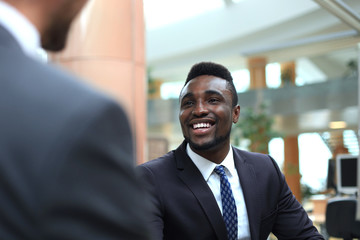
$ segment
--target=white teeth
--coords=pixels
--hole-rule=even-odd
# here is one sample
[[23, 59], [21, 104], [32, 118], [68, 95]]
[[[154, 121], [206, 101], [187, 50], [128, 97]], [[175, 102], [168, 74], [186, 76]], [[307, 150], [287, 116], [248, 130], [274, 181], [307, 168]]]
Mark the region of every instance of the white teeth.
[[198, 124], [193, 124], [193, 128], [195, 129], [200, 128], [209, 128], [211, 126], [210, 123], [196, 123]]

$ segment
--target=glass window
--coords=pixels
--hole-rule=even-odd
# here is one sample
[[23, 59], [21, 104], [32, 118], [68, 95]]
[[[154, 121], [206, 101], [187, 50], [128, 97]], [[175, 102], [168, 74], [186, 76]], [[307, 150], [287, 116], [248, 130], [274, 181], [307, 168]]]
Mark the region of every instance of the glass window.
[[180, 92], [184, 84], [184, 81], [180, 82], [166, 82], [161, 84], [160, 88], [160, 92], [161, 98], [166, 100], [167, 99], [175, 98], [178, 99], [179, 97]]
[[321, 191], [326, 187], [327, 171], [328, 160], [332, 157], [332, 154], [318, 133], [305, 133], [299, 135], [298, 139], [299, 149], [299, 165], [301, 177], [301, 183], [306, 185], [316, 191]]
[[280, 79], [281, 73], [281, 67], [279, 63], [271, 63], [266, 65], [266, 83], [268, 88], [279, 88], [281, 85], [281, 77]]
[[248, 70], [246, 69], [240, 69], [242, 70], [233, 71], [231, 74], [233, 78], [233, 82], [238, 93], [239, 92], [243, 92], [248, 90], [250, 86], [250, 74]]
[[284, 140], [281, 138], [274, 138], [272, 139], [271, 139], [268, 146], [269, 146], [269, 154], [277, 163], [280, 169], [283, 170], [284, 160]]
[[315, 64], [308, 59], [306, 58], [301, 58], [296, 61], [296, 76], [295, 84], [298, 86], [302, 86], [302, 85], [326, 81], [327, 77]]

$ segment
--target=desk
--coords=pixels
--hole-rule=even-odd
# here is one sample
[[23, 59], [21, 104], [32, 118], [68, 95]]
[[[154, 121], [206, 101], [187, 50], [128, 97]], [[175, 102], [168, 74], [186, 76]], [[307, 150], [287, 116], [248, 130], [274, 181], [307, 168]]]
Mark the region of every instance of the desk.
[[320, 225], [325, 223], [326, 211], [326, 209], [327, 203], [330, 198], [330, 197], [323, 195], [315, 195], [311, 198], [312, 208], [313, 209], [311, 214], [309, 214], [310, 219], [314, 222], [314, 224]]

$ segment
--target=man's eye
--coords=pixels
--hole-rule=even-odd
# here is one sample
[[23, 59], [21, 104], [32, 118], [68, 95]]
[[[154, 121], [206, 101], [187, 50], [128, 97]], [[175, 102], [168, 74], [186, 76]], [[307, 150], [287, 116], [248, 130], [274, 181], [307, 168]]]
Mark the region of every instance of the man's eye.
[[210, 98], [208, 102], [211, 103], [216, 103], [220, 101], [216, 98], [211, 98], [211, 100]]
[[191, 106], [195, 103], [192, 101], [184, 101], [182, 105], [185, 106]]

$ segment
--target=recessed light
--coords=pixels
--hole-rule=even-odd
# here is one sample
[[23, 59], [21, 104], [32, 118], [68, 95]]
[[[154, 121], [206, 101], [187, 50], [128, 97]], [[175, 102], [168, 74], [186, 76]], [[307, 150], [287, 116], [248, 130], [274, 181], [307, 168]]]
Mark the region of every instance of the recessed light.
[[334, 129], [339, 129], [346, 128], [347, 125], [346, 122], [342, 121], [334, 121], [329, 123], [329, 128]]

